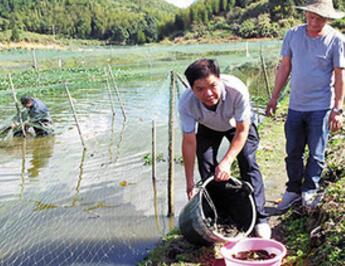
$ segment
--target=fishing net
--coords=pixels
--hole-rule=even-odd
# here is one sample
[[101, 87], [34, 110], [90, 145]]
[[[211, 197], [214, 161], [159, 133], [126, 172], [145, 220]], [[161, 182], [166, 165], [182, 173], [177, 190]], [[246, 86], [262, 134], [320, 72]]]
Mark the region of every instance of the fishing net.
[[[0, 158], [0, 265], [134, 265], [172, 228], [173, 222], [167, 219], [167, 167], [168, 113], [170, 69], [182, 73], [189, 63], [199, 57], [215, 57], [224, 69], [229, 66], [230, 73], [238, 66], [252, 60], [258, 62], [259, 44], [252, 51], [252, 57], [245, 57], [245, 46], [236, 43], [223, 45], [163, 46], [112, 48], [99, 48], [59, 51], [36, 51], [38, 67], [32, 68], [32, 51], [13, 51], [0, 53], [0, 119], [1, 123]], [[48, 106], [53, 122], [54, 134], [43, 138], [13, 138], [12, 122], [16, 113], [7, 75], [12, 71], [12, 79], [18, 98], [27, 95], [40, 99]], [[182, 165], [175, 163], [175, 192], [176, 214], [185, 202], [185, 183]], [[153, 188], [151, 173], [152, 163], [147, 155], [151, 153], [152, 119], [157, 123], [157, 154], [161, 159], [156, 166], [156, 192]], [[176, 143], [175, 148], [176, 162], [181, 161], [179, 124], [175, 120]], [[76, 125], [75, 114], [78, 119], [80, 130], [86, 146], [85, 151]], [[179, 81], [177, 96], [183, 92], [184, 86]], [[75, 112], [72, 108], [64, 84], [69, 90]], [[24, 119], [32, 128], [42, 126]], [[266, 44], [270, 48], [279, 46], [275, 42]], [[110, 74], [108, 64], [112, 70], [114, 81]]]

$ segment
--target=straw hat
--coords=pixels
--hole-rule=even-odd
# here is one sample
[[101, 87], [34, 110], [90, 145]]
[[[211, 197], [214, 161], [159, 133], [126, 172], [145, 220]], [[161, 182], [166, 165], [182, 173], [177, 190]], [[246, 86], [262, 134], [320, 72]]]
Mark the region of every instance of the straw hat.
[[312, 0], [305, 6], [296, 6], [297, 9], [299, 9], [317, 14], [321, 16], [322, 17], [332, 19], [339, 19], [345, 16], [345, 12], [339, 11], [334, 8], [332, 0]]

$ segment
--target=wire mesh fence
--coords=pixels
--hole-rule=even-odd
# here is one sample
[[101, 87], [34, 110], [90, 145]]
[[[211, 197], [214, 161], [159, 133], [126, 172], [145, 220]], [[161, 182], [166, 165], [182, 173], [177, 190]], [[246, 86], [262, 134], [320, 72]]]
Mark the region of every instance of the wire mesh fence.
[[[169, 83], [168, 72], [173, 69], [180, 73], [194, 60], [200, 57], [212, 57], [218, 59], [224, 73], [231, 73], [238, 76], [249, 86], [254, 102], [262, 103], [267, 97], [261, 70], [259, 54], [260, 43], [249, 43], [249, 57], [246, 44], [235, 43], [222, 45], [164, 46], [139, 47], [108, 49], [98, 48], [80, 51], [36, 51], [37, 68], [33, 70], [31, 51], [15, 51], [0, 53], [1, 66], [0, 73], [0, 124], [9, 123], [16, 110], [12, 100], [7, 73], [11, 72], [14, 86], [19, 97], [28, 94], [43, 100], [49, 108], [54, 123], [55, 135], [45, 138], [11, 139], [0, 143], [0, 265], [28, 265], [115, 264], [133, 265], [147, 254], [147, 249], [153, 246], [170, 227], [169, 222], [165, 217], [167, 212], [166, 200], [168, 121]], [[163, 154], [157, 165], [157, 194], [153, 193], [151, 181], [151, 167], [145, 163], [145, 156], [151, 152], [151, 124], [153, 119], [157, 124], [157, 154]], [[180, 164], [175, 165], [175, 189], [177, 213], [185, 201], [183, 170]], [[128, 120], [124, 122], [122, 107], [113, 89], [113, 103], [110, 99], [104, 67], [110, 65]], [[64, 88], [64, 81], [68, 86], [87, 149], [83, 151], [69, 101]], [[278, 50], [278, 42], [263, 43], [261, 49]], [[272, 82], [274, 65], [266, 57], [270, 83]], [[180, 142], [179, 126], [176, 122], [176, 143]], [[177, 96], [183, 91], [184, 86], [178, 82]], [[175, 146], [176, 156], [180, 158], [180, 146]]]

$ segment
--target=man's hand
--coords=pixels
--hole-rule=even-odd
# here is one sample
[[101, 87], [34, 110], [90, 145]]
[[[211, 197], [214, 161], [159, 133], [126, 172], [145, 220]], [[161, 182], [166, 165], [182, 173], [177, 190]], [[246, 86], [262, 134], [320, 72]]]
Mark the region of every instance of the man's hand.
[[227, 160], [222, 160], [218, 165], [215, 170], [215, 175], [214, 177], [215, 181], [226, 181], [230, 179], [230, 175], [231, 171], [230, 172], [231, 167], [231, 163]]
[[342, 128], [343, 123], [343, 119], [342, 114], [337, 113], [332, 110], [330, 115], [329, 122], [329, 129], [333, 132], [335, 132]]
[[273, 116], [275, 114], [278, 102], [278, 99], [273, 97], [272, 97], [268, 103], [266, 107], [265, 112], [266, 116]]
[[15, 122], [12, 122], [11, 127], [13, 129], [17, 127], [19, 125]]
[[194, 181], [194, 180], [193, 178], [193, 182], [188, 182], [187, 187], [187, 196], [188, 200], [190, 200], [195, 196], [196, 192]]

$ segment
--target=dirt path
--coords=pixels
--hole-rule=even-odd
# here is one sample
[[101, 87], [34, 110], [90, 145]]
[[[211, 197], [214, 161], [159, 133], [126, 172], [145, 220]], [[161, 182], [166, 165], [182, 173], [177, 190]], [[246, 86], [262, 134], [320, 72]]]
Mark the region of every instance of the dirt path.
[[[260, 165], [261, 171], [264, 179], [266, 200], [266, 206], [271, 207], [276, 207], [276, 200], [280, 198], [285, 190], [285, 184], [288, 178], [285, 168], [285, 142], [284, 127], [287, 111], [287, 102], [284, 102], [281, 108], [273, 118], [266, 118], [259, 129], [260, 139], [260, 146], [257, 155], [258, 164]], [[271, 216], [269, 222], [272, 229], [272, 238], [282, 242], [283, 239], [282, 231], [279, 225], [281, 217], [277, 216]]]
[[285, 147], [284, 124], [286, 115], [284, 111], [282, 111], [273, 118], [266, 118], [259, 130], [260, 136], [260, 145], [257, 154], [257, 159], [264, 179], [265, 187], [266, 199], [269, 203], [276, 200], [285, 191], [285, 183], [287, 180], [287, 176], [285, 168]]

